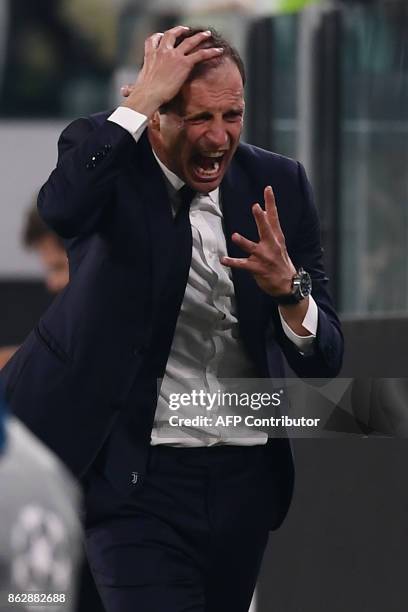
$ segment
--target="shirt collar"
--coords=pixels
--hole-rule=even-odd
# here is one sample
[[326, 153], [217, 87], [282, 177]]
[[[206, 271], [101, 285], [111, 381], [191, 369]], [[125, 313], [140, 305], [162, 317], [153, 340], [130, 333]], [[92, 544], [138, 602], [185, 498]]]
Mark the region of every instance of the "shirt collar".
[[[181, 179], [166, 166], [160, 160], [153, 149], [152, 150], [153, 154], [163, 173], [168, 181], [175, 191], [179, 191], [186, 183]], [[219, 196], [219, 186], [216, 189], [206, 194], [214, 204], [218, 204]]]

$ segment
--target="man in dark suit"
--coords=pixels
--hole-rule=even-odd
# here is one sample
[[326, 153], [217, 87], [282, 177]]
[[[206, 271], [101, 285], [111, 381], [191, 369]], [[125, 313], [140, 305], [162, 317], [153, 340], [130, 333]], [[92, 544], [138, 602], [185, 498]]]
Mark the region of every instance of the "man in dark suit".
[[[216, 33], [177, 27], [146, 39], [144, 65], [122, 106], [111, 114], [103, 113], [73, 122], [60, 137], [58, 165], [39, 194], [39, 211], [47, 223], [66, 240], [70, 266], [70, 280], [5, 370], [8, 397], [15, 411], [83, 480], [86, 493], [87, 555], [108, 612], [242, 612], [248, 609], [269, 530], [277, 528], [287, 513], [293, 489], [293, 463], [287, 438], [268, 438], [264, 431], [244, 430], [237, 437], [208, 423], [195, 428], [169, 427], [169, 402], [175, 389], [191, 393], [196, 379], [207, 389], [223, 388], [223, 379], [283, 377], [283, 354], [299, 377], [332, 377], [338, 374], [342, 356], [342, 333], [330, 299], [322, 263], [318, 219], [305, 173], [299, 163], [242, 143], [244, 67], [238, 53]], [[179, 416], [191, 416], [190, 406], [182, 405]]]

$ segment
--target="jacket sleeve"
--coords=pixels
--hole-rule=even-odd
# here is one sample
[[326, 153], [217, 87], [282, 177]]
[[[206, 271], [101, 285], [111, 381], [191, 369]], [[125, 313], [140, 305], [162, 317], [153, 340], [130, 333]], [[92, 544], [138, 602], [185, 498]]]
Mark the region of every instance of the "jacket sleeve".
[[70, 238], [88, 233], [94, 229], [105, 207], [112, 204], [112, 198], [115, 188], [116, 178], [136, 146], [134, 139], [127, 131], [115, 123], [106, 120], [102, 125], [95, 127], [90, 120], [81, 118], [71, 123], [62, 133], [58, 142], [58, 164], [40, 191], [38, 198], [38, 209], [41, 217], [55, 232], [64, 238]]
[[281, 347], [290, 366], [300, 378], [331, 378], [338, 375], [342, 366], [343, 350], [343, 337], [340, 323], [334, 308], [328, 289], [328, 279], [325, 273], [322, 258], [323, 251], [320, 240], [320, 227], [318, 215], [313, 199], [311, 188], [302, 165], [298, 163], [298, 177], [301, 197], [303, 201], [301, 221], [298, 228], [292, 251], [289, 253], [296, 268], [303, 267], [312, 277], [312, 295], [318, 307], [318, 322], [317, 333], [313, 351], [309, 354], [302, 354], [297, 348], [287, 337], [283, 331], [277, 307], [273, 308], [274, 318], [275, 336]]

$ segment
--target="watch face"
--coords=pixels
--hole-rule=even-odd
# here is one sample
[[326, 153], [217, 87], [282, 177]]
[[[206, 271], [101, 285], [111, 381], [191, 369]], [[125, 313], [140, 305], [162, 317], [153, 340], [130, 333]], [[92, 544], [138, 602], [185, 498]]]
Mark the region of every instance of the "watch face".
[[300, 278], [299, 290], [302, 296], [302, 297], [306, 297], [311, 294], [312, 287], [312, 283], [310, 275], [305, 271], [304, 270], [300, 270], [299, 272]]

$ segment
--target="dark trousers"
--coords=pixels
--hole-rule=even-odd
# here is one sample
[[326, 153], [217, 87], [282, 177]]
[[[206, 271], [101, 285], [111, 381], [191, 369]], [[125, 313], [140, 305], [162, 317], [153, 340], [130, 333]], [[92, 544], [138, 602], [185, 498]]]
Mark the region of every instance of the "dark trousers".
[[268, 527], [274, 503], [264, 457], [265, 447], [222, 447], [182, 449], [160, 446], [152, 448], [144, 484], [135, 496], [121, 498], [102, 474], [95, 469], [90, 474], [87, 491], [86, 547], [91, 569], [107, 612], [248, 612], [268, 535]]

